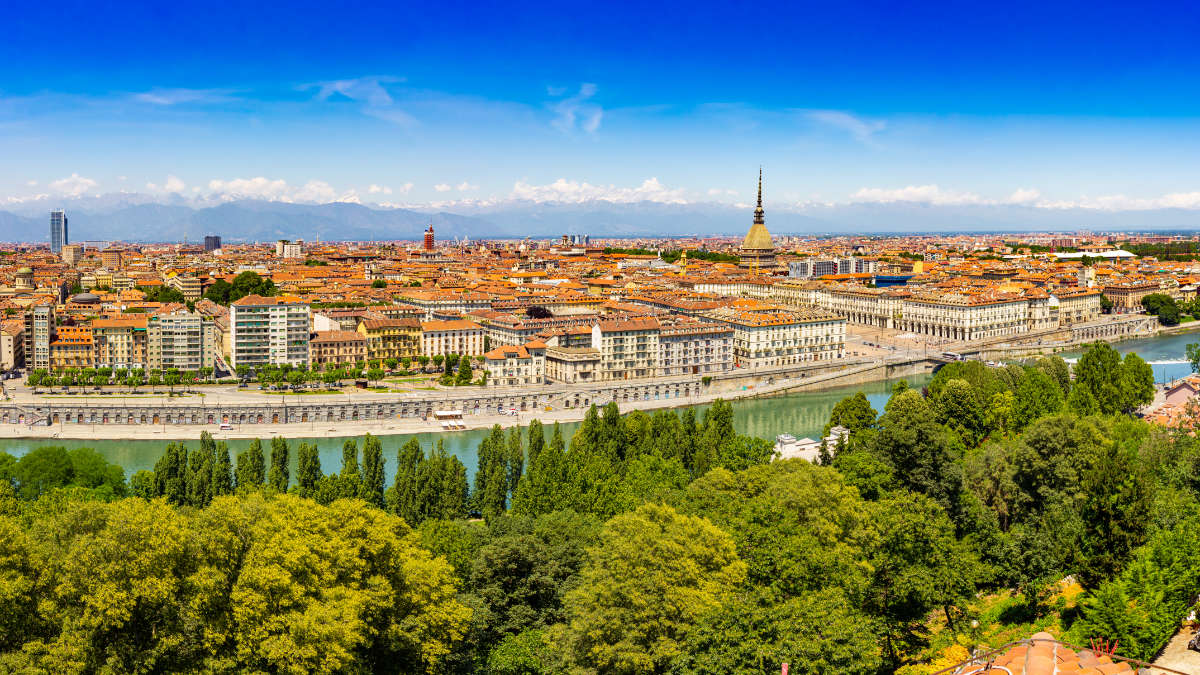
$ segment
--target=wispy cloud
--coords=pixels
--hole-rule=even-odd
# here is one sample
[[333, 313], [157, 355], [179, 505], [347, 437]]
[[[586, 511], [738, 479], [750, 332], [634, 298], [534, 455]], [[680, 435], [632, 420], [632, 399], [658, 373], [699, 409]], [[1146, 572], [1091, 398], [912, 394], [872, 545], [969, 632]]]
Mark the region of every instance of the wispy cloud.
[[644, 201], [675, 204], [685, 204], [684, 190], [667, 188], [654, 177], [650, 177], [637, 187], [620, 187], [613, 185], [593, 185], [586, 182], [572, 181], [561, 178], [547, 185], [533, 185], [520, 181], [516, 183], [510, 195], [511, 199], [546, 202], [581, 203], [592, 201], [606, 201], [618, 203], [630, 203]]
[[434, 185], [434, 189], [438, 192], [446, 192], [451, 190], [453, 188], [448, 184], [442, 183]]
[[299, 89], [303, 91], [316, 89], [315, 99], [319, 101], [327, 101], [341, 97], [360, 103], [364, 114], [403, 126], [410, 126], [417, 123], [416, 119], [397, 104], [385, 85], [404, 82], [404, 78], [392, 76], [367, 76], [358, 78], [325, 81], [300, 85]]
[[294, 186], [282, 179], [269, 179], [261, 176], [252, 178], [216, 179], [208, 182], [209, 198], [222, 199], [233, 199], [246, 198], [273, 201], [315, 203], [348, 202], [358, 203], [360, 201], [356, 190], [339, 192], [328, 183], [320, 180], [310, 180], [302, 185]]
[[858, 141], [865, 144], [870, 144], [874, 142], [874, 136], [886, 128], [886, 122], [879, 120], [871, 120], [838, 110], [809, 110], [804, 113], [809, 119], [820, 124], [849, 134]]
[[177, 88], [155, 88], [148, 91], [132, 94], [133, 99], [140, 102], [163, 106], [169, 106], [190, 103], [218, 103], [232, 100], [233, 89], [199, 89]]
[[[604, 110], [598, 105], [590, 101], [595, 95], [598, 87], [593, 83], [583, 83], [576, 95], [552, 103], [549, 108], [557, 115], [552, 123], [558, 130], [569, 133], [578, 129], [590, 134], [596, 133], [601, 123]], [[548, 86], [547, 91], [550, 96], [562, 95], [566, 91]]]
[[456, 186], [457, 191], [466, 191], [477, 190], [479, 186], [465, 181]]

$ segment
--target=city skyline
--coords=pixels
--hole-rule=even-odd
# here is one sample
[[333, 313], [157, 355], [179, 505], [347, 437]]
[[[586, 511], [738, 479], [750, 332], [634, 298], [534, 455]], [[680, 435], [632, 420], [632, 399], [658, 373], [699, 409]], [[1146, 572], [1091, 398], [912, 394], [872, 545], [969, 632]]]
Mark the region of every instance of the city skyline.
[[[17, 8], [10, 14], [17, 35], [0, 48], [5, 83], [0, 92], [0, 153], [23, 160], [0, 165], [0, 209], [56, 206], [72, 198], [134, 193], [152, 202], [206, 205], [241, 198], [308, 203], [355, 201], [377, 207], [484, 209], [516, 203], [627, 203], [751, 205], [752, 173], [760, 163], [768, 167], [768, 208], [799, 211], [850, 206], [1015, 207], [1058, 212], [1088, 209], [1110, 212], [1200, 208], [1199, 131], [1189, 80], [1198, 60], [1188, 43], [1196, 22], [1187, 12], [1167, 22], [1129, 8], [1095, 12], [1079, 7], [976, 9], [968, 16], [933, 5], [901, 12], [868, 4], [822, 7], [694, 5], [567, 16], [554, 8], [425, 8], [417, 21], [356, 9], [319, 20], [302, 4], [284, 16], [241, 6], [196, 13], [180, 8], [149, 12], [134, 3], [102, 14], [84, 3], [66, 3], [60, 47], [50, 53], [33, 46], [48, 9]], [[254, 28], [272, 26], [270, 40]]]

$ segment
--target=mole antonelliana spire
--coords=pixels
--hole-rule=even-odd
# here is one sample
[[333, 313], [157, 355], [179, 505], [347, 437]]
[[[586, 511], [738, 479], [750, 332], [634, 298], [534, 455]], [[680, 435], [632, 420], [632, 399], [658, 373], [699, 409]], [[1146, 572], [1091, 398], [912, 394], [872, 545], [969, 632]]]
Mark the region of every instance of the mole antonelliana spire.
[[762, 168], [760, 167], [758, 186], [757, 204], [754, 213], [753, 223], [743, 241], [739, 250], [739, 267], [750, 269], [756, 272], [772, 273], [776, 266], [775, 246], [771, 236], [765, 225], [764, 211], [762, 205]]

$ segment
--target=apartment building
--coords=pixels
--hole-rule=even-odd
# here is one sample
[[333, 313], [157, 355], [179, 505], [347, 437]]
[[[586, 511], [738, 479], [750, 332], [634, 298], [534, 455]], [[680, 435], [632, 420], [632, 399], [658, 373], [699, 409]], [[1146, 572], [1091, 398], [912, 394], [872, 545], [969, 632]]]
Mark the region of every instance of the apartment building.
[[173, 312], [158, 314], [149, 319], [147, 325], [147, 367], [152, 370], [167, 370], [174, 369], [191, 372], [204, 368], [214, 367], [220, 350], [221, 338], [215, 322], [198, 313], [177, 310]]
[[1014, 293], [992, 292], [973, 294], [954, 292], [915, 295], [904, 302], [902, 316], [895, 326], [900, 330], [957, 341], [983, 339], [1013, 335], [1051, 328], [1049, 295], [1040, 290], [1023, 295]]
[[310, 341], [310, 357], [312, 365], [328, 366], [332, 365], [357, 363], [368, 359], [367, 337], [355, 331], [339, 330], [313, 332]]
[[483, 354], [484, 330], [478, 323], [464, 319], [436, 320], [421, 322], [421, 354], [427, 356], [453, 354], [477, 356]]
[[734, 333], [733, 341], [735, 366], [745, 368], [774, 367], [838, 359], [844, 357], [846, 319], [815, 308], [796, 311], [768, 310], [743, 310], [732, 308], [724, 308], [708, 313], [708, 318], [731, 325]]
[[54, 371], [69, 369], [78, 369], [94, 367], [94, 346], [92, 330], [90, 325], [64, 325], [57, 328], [54, 338], [49, 344], [50, 364], [50, 369]]
[[38, 305], [30, 308], [25, 315], [24, 340], [24, 353], [27, 367], [31, 369], [47, 369], [51, 368], [50, 345], [54, 335], [55, 322], [53, 305]]
[[10, 370], [24, 364], [24, 322], [20, 320], [4, 321], [0, 329], [0, 370]]
[[242, 366], [281, 365], [285, 364], [298, 365], [309, 363], [310, 306], [295, 299], [266, 297], [250, 295], [233, 302], [230, 308], [230, 333], [231, 353], [230, 363], [233, 367]]
[[599, 374], [601, 367], [600, 351], [590, 347], [573, 347], [551, 346], [546, 348], [545, 359], [546, 377], [552, 381], [570, 384], [594, 382], [599, 379]]
[[734, 329], [726, 324], [688, 320], [678, 320], [662, 324], [658, 339], [659, 349], [657, 374], [663, 376], [691, 374], [709, 374], [729, 371], [733, 366], [733, 351]]
[[597, 322], [591, 330], [592, 348], [598, 350], [600, 357], [599, 380], [604, 381], [653, 377], [658, 373], [659, 340], [660, 324], [655, 318], [634, 318]]
[[147, 330], [148, 316], [138, 316], [115, 318], [96, 318], [92, 323], [96, 367], [131, 369], [143, 369], [147, 367]]
[[371, 319], [360, 322], [356, 331], [365, 338], [366, 355], [368, 359], [411, 358], [421, 355], [422, 345], [422, 323], [416, 318], [400, 318], [396, 319]]
[[485, 353], [485, 368], [488, 374], [487, 386], [514, 386], [544, 384], [546, 376], [546, 345], [539, 341], [532, 341], [521, 346], [504, 345]]
[[194, 302], [199, 300], [202, 296], [202, 283], [200, 279], [193, 276], [176, 275], [171, 277], [167, 280], [167, 284], [181, 293], [186, 300]]
[[1057, 289], [1053, 294], [1053, 298], [1057, 300], [1058, 312], [1058, 322], [1060, 326], [1068, 326], [1074, 324], [1086, 323], [1098, 320], [1101, 312], [1101, 293], [1098, 289], [1079, 288]]

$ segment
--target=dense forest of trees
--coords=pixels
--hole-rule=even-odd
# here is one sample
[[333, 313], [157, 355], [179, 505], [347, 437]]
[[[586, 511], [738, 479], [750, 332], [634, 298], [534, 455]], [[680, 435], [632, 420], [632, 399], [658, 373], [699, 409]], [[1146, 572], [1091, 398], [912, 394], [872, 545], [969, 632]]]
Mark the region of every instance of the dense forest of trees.
[[[837, 404], [829, 421], [850, 431], [817, 465], [800, 460], [772, 461], [772, 443], [735, 433], [731, 405], [718, 400], [698, 419], [692, 409], [620, 415], [615, 405], [591, 409], [568, 443], [558, 428], [492, 429], [480, 445], [474, 476], [439, 444], [425, 449], [414, 439], [399, 448], [389, 484], [379, 438], [346, 441], [339, 467], [322, 467], [315, 446], [256, 441], [237, 455], [205, 434], [198, 445], [170, 444], [154, 468], [129, 478], [92, 451], [43, 448], [16, 459], [0, 453], [0, 671], [398, 672], [530, 674], [553, 673], [773, 673], [786, 661], [795, 673], [931, 673], [941, 647], [971, 643], [999, 625], [1059, 622], [1057, 629], [1081, 643], [1096, 635], [1120, 640], [1120, 654], [1147, 658], [1164, 645], [1200, 585], [1200, 567], [1188, 560], [1200, 542], [1200, 442], [1150, 426], [1130, 415], [1153, 395], [1152, 373], [1141, 359], [1096, 344], [1072, 370], [1058, 357], [1000, 369], [969, 361], [946, 365], [922, 391], [900, 385], [881, 414], [860, 393]], [[1015, 599], [1002, 616], [981, 612], [978, 599], [1004, 593]], [[1063, 579], [1076, 579], [1083, 590], [1069, 609], [1055, 592]]]

